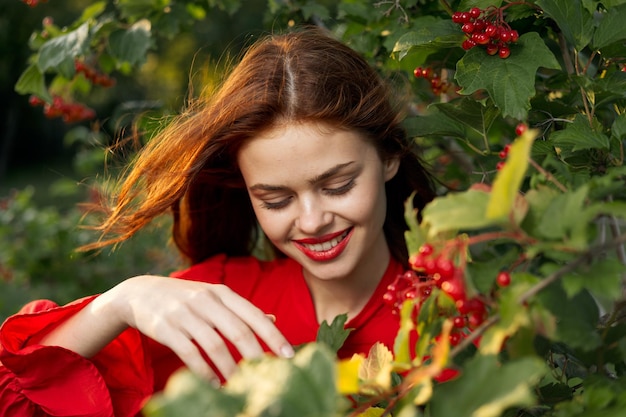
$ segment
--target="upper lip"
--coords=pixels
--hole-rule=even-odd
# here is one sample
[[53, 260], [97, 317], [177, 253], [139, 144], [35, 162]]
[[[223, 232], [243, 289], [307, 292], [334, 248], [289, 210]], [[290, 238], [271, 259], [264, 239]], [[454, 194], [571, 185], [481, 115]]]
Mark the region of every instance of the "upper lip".
[[323, 243], [331, 240], [345, 233], [350, 228], [339, 231], [327, 234], [322, 236], [299, 239], [294, 239], [295, 242], [303, 244], [314, 244]]

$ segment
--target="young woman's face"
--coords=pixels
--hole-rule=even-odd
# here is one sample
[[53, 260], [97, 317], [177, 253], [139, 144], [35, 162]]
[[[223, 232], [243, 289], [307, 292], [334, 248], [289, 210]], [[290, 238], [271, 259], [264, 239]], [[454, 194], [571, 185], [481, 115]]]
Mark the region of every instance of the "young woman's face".
[[399, 163], [397, 159], [382, 162], [373, 145], [358, 133], [315, 123], [280, 125], [247, 142], [238, 153], [238, 161], [258, 220], [266, 235], [278, 249], [301, 264], [307, 276], [323, 280], [342, 279], [364, 271], [383, 271], [389, 258], [388, 248], [383, 229], [386, 212], [385, 183], [396, 174]]

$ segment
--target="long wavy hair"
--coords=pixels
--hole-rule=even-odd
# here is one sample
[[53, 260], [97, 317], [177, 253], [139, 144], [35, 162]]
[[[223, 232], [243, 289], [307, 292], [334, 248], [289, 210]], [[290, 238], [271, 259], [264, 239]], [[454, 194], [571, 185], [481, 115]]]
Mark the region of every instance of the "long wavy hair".
[[221, 252], [231, 256], [250, 255], [257, 240], [258, 224], [236, 161], [237, 152], [243, 144], [279, 122], [323, 122], [335, 127], [359, 131], [374, 144], [382, 160], [398, 156], [401, 162], [397, 175], [386, 183], [387, 211], [384, 230], [392, 255], [405, 265], [408, 257], [404, 236], [407, 226], [404, 219], [404, 203], [414, 193], [414, 206], [421, 209], [434, 196], [431, 178], [416, 154], [401, 124], [401, 106], [392, 104], [391, 90], [374, 69], [356, 52], [320, 29], [307, 28], [286, 34], [268, 36], [254, 43], [214, 94], [193, 101], [140, 151], [109, 205], [104, 206], [106, 217], [97, 228], [102, 232], [102, 239], [86, 247], [90, 249], [120, 242], [130, 237], [153, 219], [169, 210], [173, 215], [173, 239], [181, 254], [194, 264]]

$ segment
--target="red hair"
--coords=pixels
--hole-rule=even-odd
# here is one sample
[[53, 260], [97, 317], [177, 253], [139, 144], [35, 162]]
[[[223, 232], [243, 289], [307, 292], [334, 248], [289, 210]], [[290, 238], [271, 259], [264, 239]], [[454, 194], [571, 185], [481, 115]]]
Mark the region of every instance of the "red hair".
[[384, 229], [393, 256], [405, 264], [408, 258], [404, 239], [405, 223], [403, 215], [404, 201], [416, 191], [414, 206], [421, 208], [434, 197], [430, 178], [412, 149], [402, 126], [398, 109], [392, 106], [388, 87], [373, 68], [355, 51], [318, 29], [306, 29], [298, 32], [266, 37], [252, 46], [215, 94], [191, 103], [184, 113], [177, 117], [142, 149], [123, 182], [105, 220], [98, 228], [105, 237], [89, 247], [99, 247], [127, 239], [158, 215], [172, 209], [174, 218], [173, 237], [180, 252], [194, 264], [218, 253], [234, 256], [250, 254], [257, 238], [258, 225], [236, 161], [236, 155], [242, 144], [280, 121], [319, 121], [344, 129], [359, 131], [372, 141], [383, 160], [390, 157], [401, 157], [399, 173], [386, 184], [388, 211]]

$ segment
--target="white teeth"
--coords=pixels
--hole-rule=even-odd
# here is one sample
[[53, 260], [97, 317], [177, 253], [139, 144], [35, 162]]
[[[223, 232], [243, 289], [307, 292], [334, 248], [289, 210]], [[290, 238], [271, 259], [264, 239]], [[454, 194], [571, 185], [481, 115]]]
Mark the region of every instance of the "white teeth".
[[323, 243], [313, 244], [301, 244], [310, 250], [317, 252], [321, 252], [329, 250], [337, 245], [347, 236], [348, 232], [346, 231], [339, 236], [329, 241]]

